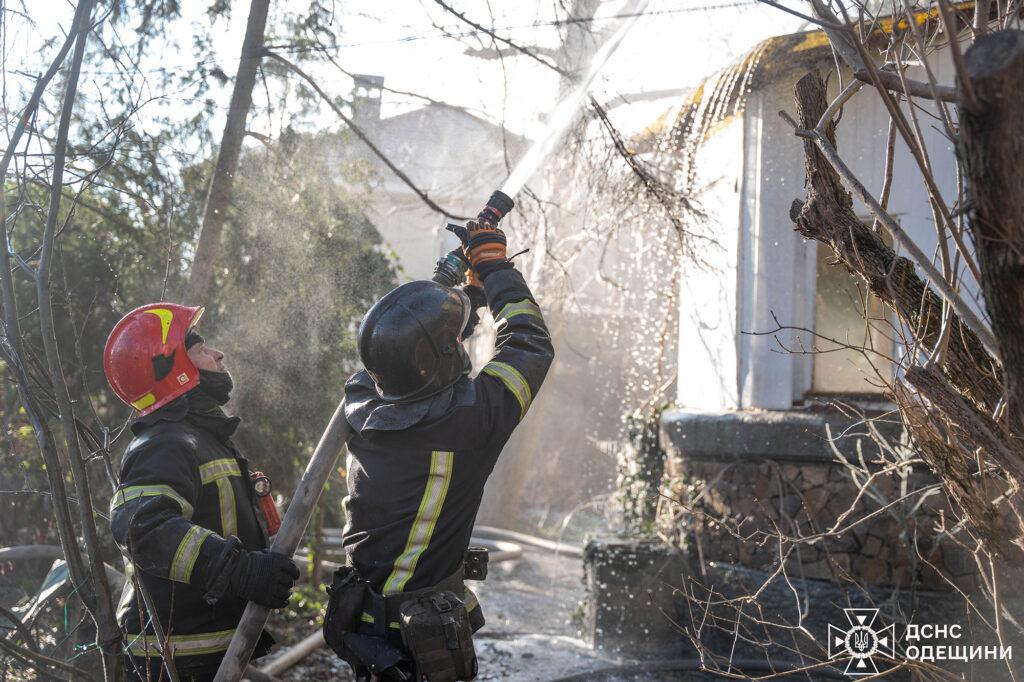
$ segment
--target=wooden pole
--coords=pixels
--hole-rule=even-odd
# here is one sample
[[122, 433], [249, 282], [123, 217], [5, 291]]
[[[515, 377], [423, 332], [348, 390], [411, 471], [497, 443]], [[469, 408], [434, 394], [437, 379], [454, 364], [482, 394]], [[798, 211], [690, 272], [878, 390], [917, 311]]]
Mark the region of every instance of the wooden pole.
[[[325, 484], [334, 468], [342, 449], [350, 433], [350, 428], [344, 416], [344, 401], [335, 411], [313, 454], [290, 502], [279, 531], [270, 550], [289, 557], [295, 553], [312, 513], [316, 506]], [[250, 602], [247, 606], [215, 678], [215, 682], [237, 682], [242, 676], [269, 615], [270, 609]]]

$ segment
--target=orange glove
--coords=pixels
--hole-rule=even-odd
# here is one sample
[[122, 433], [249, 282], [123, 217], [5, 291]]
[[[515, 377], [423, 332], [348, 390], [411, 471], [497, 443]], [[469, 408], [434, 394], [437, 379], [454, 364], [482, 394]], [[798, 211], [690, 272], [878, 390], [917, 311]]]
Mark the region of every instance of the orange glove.
[[503, 231], [497, 228], [489, 222], [481, 222], [471, 221], [466, 224], [469, 238], [464, 248], [474, 270], [481, 264], [498, 261], [505, 261], [507, 257], [507, 241]]

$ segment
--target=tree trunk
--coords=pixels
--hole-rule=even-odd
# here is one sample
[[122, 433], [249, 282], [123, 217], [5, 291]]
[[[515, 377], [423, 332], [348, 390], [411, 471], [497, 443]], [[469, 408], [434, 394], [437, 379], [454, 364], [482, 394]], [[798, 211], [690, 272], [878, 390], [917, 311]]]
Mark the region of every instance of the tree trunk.
[[999, 349], [1006, 378], [1008, 417], [1011, 431], [1024, 435], [1024, 164], [1024, 120], [1021, 113], [1024, 108], [1024, 31], [1002, 31], [981, 36], [965, 54], [965, 70], [981, 108], [976, 114], [961, 106], [959, 114], [961, 129], [958, 151], [964, 164], [970, 224], [979, 263], [985, 301]]
[[[27, 420], [32, 427], [44, 462], [53, 503], [53, 512], [59, 537], [72, 581], [86, 591], [84, 564], [77, 545], [76, 533], [71, 516], [60, 460], [52, 434], [33, 395], [26, 365], [26, 357], [23, 351], [20, 317], [15, 296], [10, 257], [7, 247], [9, 242], [6, 219], [7, 214], [5, 184], [0, 182], [0, 289], [2, 296], [7, 348], [3, 348], [2, 356], [15, 378], [19, 396]], [[69, 34], [47, 71], [37, 80], [31, 95], [20, 115], [0, 163], [0, 178], [5, 178], [14, 154], [36, 111], [46, 88], [57, 72], [75, 43], [78, 33], [73, 30]], [[83, 2], [76, 8], [72, 26], [81, 28], [87, 7]]]
[[252, 0], [241, 52], [241, 58], [235, 81], [226, 121], [218, 152], [216, 165], [207, 196], [200, 235], [184, 299], [188, 304], [201, 305], [207, 302], [214, 280], [214, 268], [230, 202], [248, 115], [252, 102], [252, 94], [263, 51], [264, 37], [270, 0]]
[[[812, 140], [804, 139], [804, 147], [808, 189], [806, 202], [795, 200], [789, 212], [798, 232], [829, 247], [840, 261], [854, 274], [862, 278], [872, 293], [888, 305], [912, 329], [917, 341], [933, 348], [940, 336], [942, 325], [942, 299], [922, 280], [909, 260], [899, 256], [882, 240], [881, 236], [862, 223], [853, 210], [851, 197], [842, 184], [838, 175]], [[1001, 373], [997, 364], [988, 354], [975, 334], [950, 312], [952, 331], [941, 369], [947, 380], [981, 412], [992, 414], [1000, 398]], [[818, 73], [808, 73], [797, 82], [795, 92], [800, 124], [805, 129], [813, 129], [828, 106], [825, 84]], [[825, 130], [830, 142], [835, 146], [835, 123], [831, 122]]]

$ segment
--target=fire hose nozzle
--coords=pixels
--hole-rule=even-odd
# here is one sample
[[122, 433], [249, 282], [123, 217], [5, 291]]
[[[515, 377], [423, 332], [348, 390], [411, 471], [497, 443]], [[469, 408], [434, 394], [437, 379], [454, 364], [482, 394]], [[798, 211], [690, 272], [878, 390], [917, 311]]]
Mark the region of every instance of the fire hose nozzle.
[[[439, 259], [435, 266], [433, 281], [453, 287], [462, 283], [469, 264], [465, 259], [449, 253]], [[482, 222], [487, 222], [496, 226], [506, 214], [512, 210], [514, 202], [509, 196], [497, 189], [492, 194], [484, 208], [479, 213], [477, 219]], [[468, 237], [467, 228], [450, 222], [445, 228], [458, 236], [464, 244]]]
[[489, 222], [494, 225], [497, 225], [503, 217], [509, 213], [515, 205], [513, 200], [507, 195], [499, 190], [495, 190], [492, 194], [483, 210], [478, 215], [479, 220]]

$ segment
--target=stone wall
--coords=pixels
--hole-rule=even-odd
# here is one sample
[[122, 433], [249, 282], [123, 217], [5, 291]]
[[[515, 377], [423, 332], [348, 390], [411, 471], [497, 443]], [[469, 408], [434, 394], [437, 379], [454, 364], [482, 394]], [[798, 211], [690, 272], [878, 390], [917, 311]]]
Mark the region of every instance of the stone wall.
[[[893, 448], [882, 453], [863, 425], [830, 409], [811, 409], [800, 411], [745, 411], [714, 414], [676, 410], [661, 415], [661, 443], [665, 451], [666, 483], [658, 517], [658, 539], [605, 538], [591, 543], [583, 556], [588, 594], [583, 621], [584, 636], [597, 647], [627, 657], [742, 661], [751, 673], [780, 664], [804, 665], [827, 662], [830, 626], [844, 627], [847, 608], [877, 609], [881, 623], [894, 625], [897, 639], [904, 637], [908, 624], [961, 624], [966, 634], [956, 644], [993, 646], [996, 634], [978, 624], [976, 607], [988, 607], [983, 596], [969, 605], [963, 594], [978, 596], [974, 559], [941, 529], [956, 523], [940, 489], [928, 496], [913, 492], [934, 486], [934, 479], [920, 466], [903, 465], [899, 473], [883, 470], [883, 459], [891, 464], [913, 458], [913, 450], [900, 445], [902, 426], [897, 422], [872, 424]], [[1001, 679], [1004, 662], [946, 666], [970, 679]], [[805, 542], [783, 544], [785, 572], [779, 572], [780, 534], [805, 537]], [[827, 665], [814, 671], [814, 679], [843, 675], [842, 665]], [[1003, 598], [1018, 608], [1018, 594], [1002, 594]], [[1024, 648], [1015, 630], [1006, 642]], [[911, 673], [900, 670], [892, 679], [910, 679]]]
[[[780, 558], [779, 535], [807, 537], [826, 533], [813, 543], [799, 543], [788, 555], [785, 572], [795, 578], [826, 580], [839, 583], [855, 580], [871, 586], [896, 586], [935, 590], [950, 589], [950, 582], [970, 590], [975, 568], [973, 560], [953, 542], [937, 542], [936, 529], [944, 518], [951, 518], [943, 495], [906, 495], [935, 481], [921, 465], [875, 476], [867, 490], [860, 485], [871, 474], [858, 470], [859, 481], [838, 461], [837, 451], [854, 464], [863, 458], [869, 473], [880, 470], [878, 447], [862, 425], [831, 410], [800, 412], [752, 412], [711, 415], [681, 411], [666, 413], [662, 421], [662, 441], [667, 451], [668, 487], [672, 498], [686, 502], [682, 505], [665, 505], [661, 517], [663, 533], [703, 563], [720, 562], [757, 570], [773, 571]], [[899, 425], [881, 425], [891, 443], [899, 443]], [[827, 534], [835, 526], [844, 532]]]

